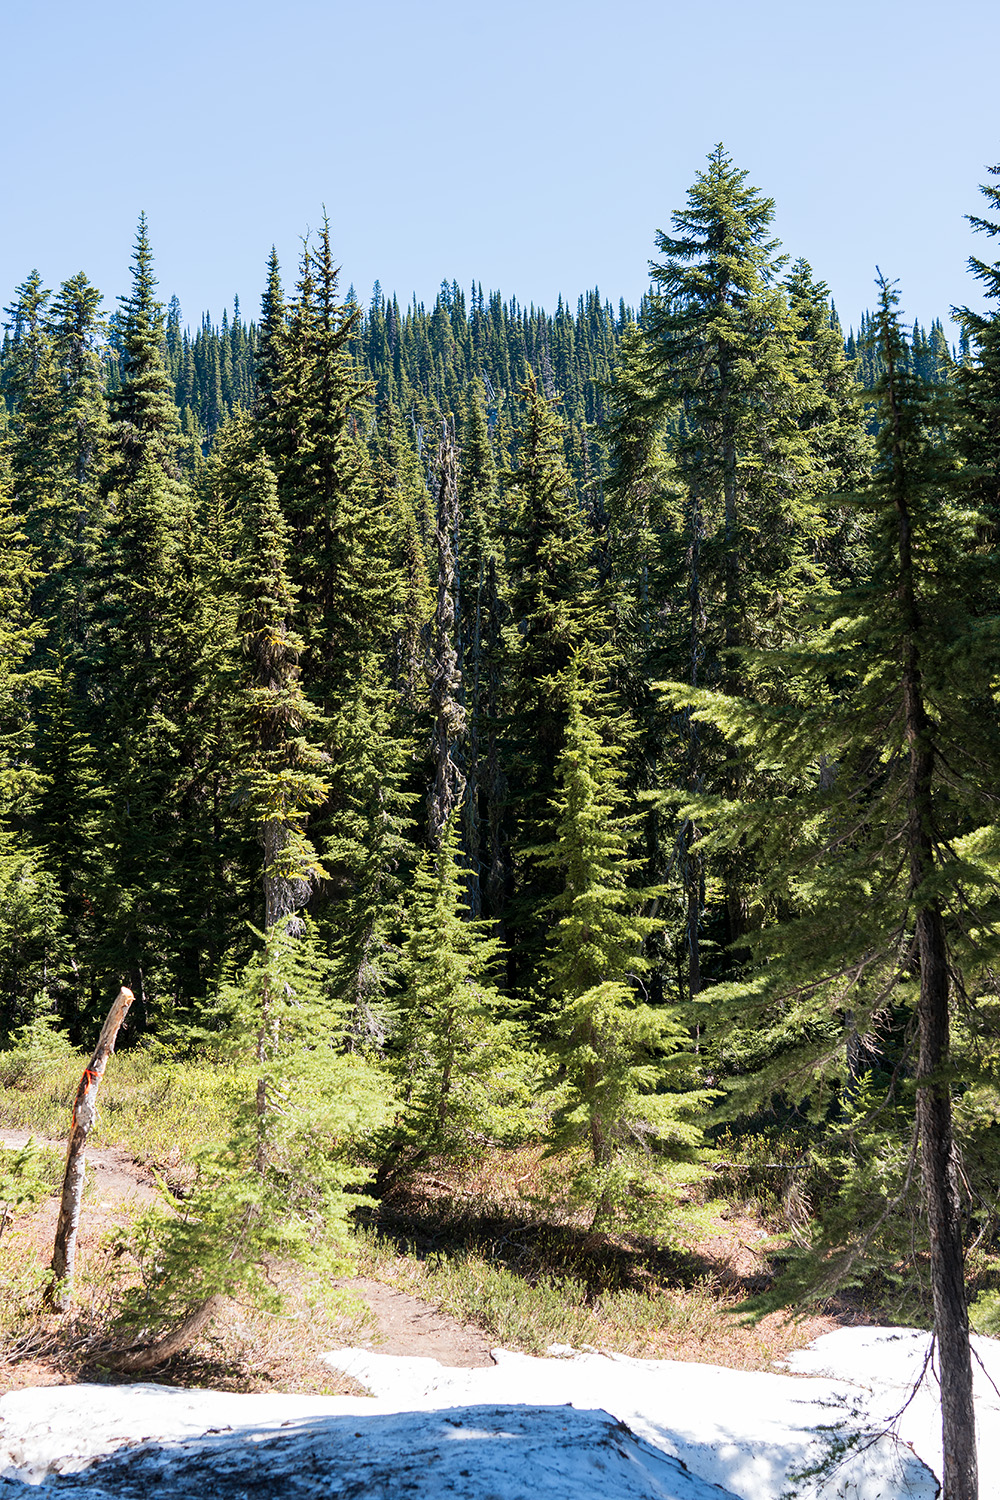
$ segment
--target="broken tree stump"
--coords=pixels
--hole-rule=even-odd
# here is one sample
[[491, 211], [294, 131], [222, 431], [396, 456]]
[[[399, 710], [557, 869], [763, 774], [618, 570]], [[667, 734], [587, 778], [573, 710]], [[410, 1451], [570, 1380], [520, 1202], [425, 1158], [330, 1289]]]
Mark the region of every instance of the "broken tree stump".
[[122, 1024], [135, 996], [130, 989], [122, 986], [107, 1016], [92, 1058], [81, 1079], [75, 1098], [62, 1192], [51, 1267], [52, 1277], [47, 1294], [50, 1305], [57, 1311], [66, 1311], [72, 1303], [72, 1290], [81, 1202], [85, 1178], [85, 1149], [88, 1136], [96, 1118], [96, 1103], [99, 1086]]

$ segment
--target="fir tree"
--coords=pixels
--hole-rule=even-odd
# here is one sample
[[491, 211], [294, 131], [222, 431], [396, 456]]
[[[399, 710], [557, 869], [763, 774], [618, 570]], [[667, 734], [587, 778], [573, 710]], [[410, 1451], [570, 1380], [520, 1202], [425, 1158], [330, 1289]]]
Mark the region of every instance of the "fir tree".
[[568, 713], [565, 744], [557, 765], [558, 791], [553, 804], [556, 838], [537, 852], [542, 865], [558, 873], [563, 887], [551, 904], [555, 920], [545, 959], [546, 981], [554, 1003], [555, 1054], [562, 1083], [549, 1141], [550, 1153], [584, 1148], [588, 1159], [578, 1164], [571, 1188], [574, 1198], [594, 1205], [594, 1227], [604, 1225], [646, 1193], [654, 1153], [685, 1151], [697, 1144], [701, 1134], [691, 1118], [711, 1097], [704, 1092], [662, 1093], [667, 1073], [688, 1065], [678, 1054], [688, 1041], [686, 1031], [670, 1012], [637, 1001], [636, 987], [649, 966], [642, 951], [658, 920], [639, 912], [649, 894], [628, 887], [637, 863], [629, 854], [636, 835], [636, 818], [623, 812], [625, 797], [619, 767], [622, 747], [613, 743], [606, 707], [594, 707], [601, 694], [582, 685], [575, 660], [565, 685]]
[[[953, 311], [961, 320], [969, 351], [957, 374], [958, 443], [966, 464], [964, 479], [971, 503], [981, 507], [995, 536], [1000, 534], [1000, 260], [991, 263], [978, 257], [970, 257], [969, 268], [979, 283], [990, 307], [983, 314], [964, 307]], [[995, 181], [984, 185], [981, 190], [992, 210], [1000, 214], [1000, 166], [989, 169]], [[975, 230], [992, 240], [1000, 234], [999, 220], [976, 215], [967, 217]]]
[[180, 425], [165, 361], [166, 348], [163, 305], [155, 299], [156, 281], [145, 213], [140, 216], [132, 263], [132, 286], [128, 297], [123, 297], [117, 332], [121, 351], [121, 383], [111, 394], [112, 462], [105, 481], [108, 490], [122, 490], [135, 483], [149, 462], [155, 463], [169, 480], [179, 478]]
[[458, 746], [467, 726], [459, 651], [456, 647], [456, 604], [460, 586], [457, 565], [459, 514], [457, 459], [453, 433], [446, 428], [438, 453], [438, 500], [435, 533], [438, 567], [437, 601], [434, 625], [434, 652], [430, 673], [430, 701], [433, 718], [432, 750], [433, 780], [428, 796], [428, 835], [431, 845], [436, 848], [465, 790], [465, 779], [458, 765]]
[[518, 439], [518, 466], [509, 475], [506, 503], [510, 505], [510, 611], [512, 618], [509, 698], [508, 777], [517, 788], [515, 845], [519, 860], [517, 905], [509, 916], [519, 931], [518, 950], [524, 949], [522, 968], [532, 961], [540, 938], [539, 905], [553, 893], [530, 853], [546, 820], [554, 785], [554, 769], [563, 744], [567, 712], [564, 694], [566, 671], [575, 651], [586, 643], [597, 644], [605, 632], [592, 557], [593, 539], [576, 498], [562, 452], [562, 426], [531, 374], [521, 392], [527, 409]]
[[322, 754], [308, 736], [319, 729], [317, 711], [301, 690], [298, 662], [302, 643], [293, 628], [295, 593], [288, 576], [288, 528], [280, 509], [274, 475], [268, 460], [256, 451], [247, 421], [234, 421], [220, 433], [209, 466], [206, 485], [235, 528], [239, 611], [236, 623], [246, 666], [240, 716], [246, 745], [244, 765], [238, 775], [263, 845], [263, 921], [265, 933], [281, 920], [293, 936], [301, 927], [295, 914], [307, 903], [314, 880], [324, 872], [306, 830], [310, 809], [322, 803], [328, 790]]
[[513, 1123], [513, 1112], [526, 1104], [524, 1065], [518, 1054], [518, 1031], [490, 977], [499, 953], [499, 940], [489, 935], [488, 924], [470, 919], [457, 857], [458, 817], [454, 813], [443, 833], [440, 847], [424, 854], [414, 876], [402, 964], [406, 987], [402, 996], [396, 1039], [396, 1071], [403, 1109], [389, 1144], [380, 1177], [385, 1182], [418, 1166], [432, 1155], [472, 1155]]
[[[942, 1387], [946, 1494], [966, 1500], [976, 1495], [974, 1428], [953, 1103], [956, 1078], [968, 1067], [950, 1047], [951, 1014], [961, 1000], [989, 983], [1000, 934], [994, 803], [1000, 741], [989, 686], [1000, 670], [998, 622], [972, 613], [994, 556], [977, 545], [978, 515], [957, 502], [954, 463], [940, 440], [940, 413], [929, 389], [909, 369], [892, 288], [882, 281], [877, 325], [882, 376], [876, 389], [880, 422], [873, 485], [863, 501], [873, 514], [871, 581], [819, 603], [815, 634], [802, 646], [762, 658], [782, 696], [769, 707], [743, 700], [689, 692], [682, 697], [739, 744], [764, 778], [753, 798], [696, 806], [692, 814], [713, 826], [712, 838], [731, 848], [746, 842], [758, 852], [758, 903], [788, 913], [754, 942], [760, 965], [749, 981], [709, 992], [721, 1034], [743, 1025], [757, 1055], [730, 1084], [732, 1111], [753, 1109], [776, 1094], [795, 1100], [811, 1097], [820, 1115], [832, 1083], [855, 1098], [866, 1049], [873, 1070], [879, 1053], [896, 1046], [896, 1068], [881, 1071], [890, 1107], [906, 1102], [906, 1078], [915, 1078], [916, 1121]], [[813, 1288], [832, 1286], [877, 1253], [887, 1220], [902, 1210], [910, 1177], [905, 1165], [888, 1209], [880, 1197], [869, 1220], [822, 1209]]]

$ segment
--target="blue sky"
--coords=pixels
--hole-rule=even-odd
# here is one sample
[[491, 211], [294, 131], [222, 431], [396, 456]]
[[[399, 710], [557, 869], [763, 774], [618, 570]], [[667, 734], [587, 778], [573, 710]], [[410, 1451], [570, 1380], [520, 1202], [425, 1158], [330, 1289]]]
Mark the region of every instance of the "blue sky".
[[272, 241], [290, 283], [302, 234], [328, 209], [345, 278], [365, 301], [377, 277], [385, 289], [430, 301], [443, 277], [549, 306], [596, 284], [611, 298], [639, 299], [654, 240], [719, 139], [777, 205], [776, 229], [790, 254], [806, 256], [830, 285], [846, 323], [872, 302], [875, 264], [901, 282], [903, 312], [925, 321], [976, 295], [964, 263], [976, 245], [962, 215], [977, 210], [986, 165], [1000, 160], [1000, 117], [995, 80], [1000, 8], [986, 0], [869, 0], [688, 4], [670, 0], [465, 0], [388, 0], [366, 7], [337, 0], [287, 0], [281, 8], [255, 0], [38, 1], [4, 11], [6, 141], [0, 267], [2, 302], [34, 265], [52, 285], [82, 267], [111, 300], [125, 288], [136, 219], [146, 209], [164, 299], [176, 291], [188, 323], [239, 298], [255, 316]]

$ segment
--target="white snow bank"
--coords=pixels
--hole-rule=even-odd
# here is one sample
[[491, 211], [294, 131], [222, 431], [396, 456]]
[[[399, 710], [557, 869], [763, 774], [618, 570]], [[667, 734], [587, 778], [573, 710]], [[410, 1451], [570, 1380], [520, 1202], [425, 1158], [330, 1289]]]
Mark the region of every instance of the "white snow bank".
[[[940, 1476], [942, 1470], [940, 1400], [936, 1360], [928, 1360], [931, 1338], [928, 1333], [905, 1329], [880, 1329], [861, 1327], [840, 1330], [817, 1339], [805, 1349], [789, 1355], [786, 1366], [796, 1372], [848, 1382], [865, 1395], [866, 1403], [886, 1420], [906, 1406], [895, 1425], [902, 1439]], [[972, 1336], [973, 1366], [981, 1495], [987, 1500], [1000, 1496], [1000, 1339]], [[926, 1375], [912, 1400], [911, 1395], [927, 1361]]]
[[[273, 1496], [301, 1500], [351, 1495], [436, 1500], [444, 1493], [481, 1500], [558, 1500], [597, 1496], [609, 1500], [780, 1500], [797, 1476], [854, 1434], [879, 1430], [904, 1405], [927, 1348], [926, 1334], [850, 1328], [826, 1336], [788, 1362], [799, 1374], [761, 1374], [672, 1361], [644, 1361], [591, 1353], [539, 1359], [496, 1350], [492, 1369], [449, 1369], [432, 1360], [341, 1349], [325, 1358], [372, 1390], [372, 1398], [234, 1394], [148, 1385], [47, 1387], [13, 1392], [0, 1400], [0, 1483], [0, 1497], [29, 1495], [24, 1483], [119, 1500], [150, 1494], [216, 1500]], [[898, 1436], [848, 1442], [839, 1465], [796, 1486], [803, 1500], [931, 1500], [938, 1486], [918, 1456], [937, 1466], [940, 1420], [936, 1386], [917, 1395], [897, 1421]], [[1000, 1398], [984, 1379], [977, 1388], [983, 1496], [1000, 1496]], [[1000, 1342], [979, 1338], [976, 1349], [1000, 1386]]]
[[[604, 1412], [581, 1412], [565, 1407], [465, 1407], [446, 1411], [300, 1417], [284, 1421], [278, 1433], [249, 1426], [171, 1444], [150, 1444], [122, 1451], [91, 1469], [50, 1479], [43, 1489], [65, 1496], [85, 1494], [89, 1500], [146, 1500], [153, 1495], [183, 1500], [314, 1500], [363, 1496], [368, 1500], [438, 1500], [444, 1493], [458, 1500], [522, 1500], [542, 1494], [546, 1500], [575, 1500], [598, 1495], [604, 1500], [734, 1500], [729, 1493], [689, 1474], [681, 1464], [635, 1436]], [[166, 1393], [145, 1386], [142, 1405]], [[15, 1488], [27, 1500], [34, 1492], [19, 1483]], [[11, 1491], [0, 1478], [0, 1493]]]
[[871, 1391], [840, 1380], [802, 1378], [670, 1361], [648, 1361], [590, 1353], [567, 1359], [537, 1358], [494, 1350], [495, 1368], [448, 1369], [429, 1359], [400, 1359], [360, 1350], [342, 1350], [325, 1356], [327, 1362], [357, 1379], [381, 1399], [402, 1408], [450, 1406], [483, 1402], [523, 1402], [538, 1406], [570, 1402], [577, 1408], [602, 1407], [668, 1454], [679, 1457], [692, 1472], [747, 1500], [780, 1500], [798, 1475], [812, 1468], [850, 1433], [862, 1433], [872, 1420], [875, 1430], [839, 1456], [831, 1472], [798, 1485], [803, 1497], [828, 1500], [934, 1500], [938, 1484], [903, 1440], [877, 1435], [884, 1416], [896, 1409]]

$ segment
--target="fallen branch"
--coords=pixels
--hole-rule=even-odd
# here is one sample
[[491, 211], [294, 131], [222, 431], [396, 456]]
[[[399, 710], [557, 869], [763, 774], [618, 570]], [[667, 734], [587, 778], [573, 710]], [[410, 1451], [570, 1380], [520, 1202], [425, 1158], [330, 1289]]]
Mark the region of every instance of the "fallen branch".
[[74, 1104], [70, 1137], [51, 1267], [52, 1277], [47, 1293], [48, 1302], [56, 1311], [67, 1311], [71, 1304], [81, 1202], [85, 1178], [85, 1149], [88, 1136], [96, 1118], [96, 1102], [99, 1086], [122, 1024], [135, 996], [130, 989], [122, 987], [111, 1008], [103, 1027], [93, 1056], [81, 1079]]

